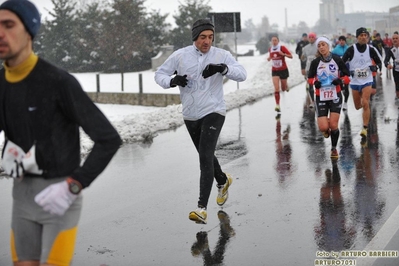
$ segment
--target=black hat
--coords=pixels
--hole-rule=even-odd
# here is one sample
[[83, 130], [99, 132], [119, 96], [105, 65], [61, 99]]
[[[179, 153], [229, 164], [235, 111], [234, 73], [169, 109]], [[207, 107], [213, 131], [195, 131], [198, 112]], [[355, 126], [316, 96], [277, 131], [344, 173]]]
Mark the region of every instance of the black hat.
[[339, 36], [338, 40], [342, 40], [346, 41], [346, 37], [344, 35], [340, 35], [342, 36]]
[[364, 33], [369, 34], [366, 28], [362, 27], [360, 29], [359, 27], [356, 31], [356, 39], [360, 34]]
[[205, 30], [212, 30], [214, 33], [214, 26], [210, 20], [208, 19], [200, 19], [195, 22], [194, 23], [192, 29], [192, 40], [195, 41], [196, 41], [201, 32]]
[[303, 37], [307, 37], [308, 36], [307, 33], [303, 33], [302, 36]]
[[35, 5], [27, 0], [8, 0], [0, 5], [0, 10], [3, 9], [8, 10], [16, 14], [24, 25], [28, 33], [31, 35], [32, 39], [35, 37], [40, 27], [41, 22], [40, 21], [40, 15]]

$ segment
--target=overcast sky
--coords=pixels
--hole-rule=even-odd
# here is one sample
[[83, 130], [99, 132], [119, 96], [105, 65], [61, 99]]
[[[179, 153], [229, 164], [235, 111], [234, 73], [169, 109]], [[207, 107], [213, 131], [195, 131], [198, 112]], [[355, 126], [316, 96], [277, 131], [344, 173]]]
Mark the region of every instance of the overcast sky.
[[[285, 25], [285, 8], [287, 11], [287, 19], [288, 27], [301, 21], [305, 21], [309, 26], [313, 26], [319, 18], [319, 0], [276, 0], [272, 1], [258, 0], [248, 0], [244, 1], [238, 0], [210, 0], [209, 4], [212, 8], [212, 12], [240, 12], [241, 20], [241, 25], [244, 26], [244, 21], [252, 18], [255, 25], [260, 24], [262, 16], [268, 16], [270, 24], [277, 23], [282, 30]], [[390, 7], [399, 6], [399, 0], [344, 0], [346, 13], [365, 11], [388, 12]], [[185, 3], [185, 0], [146, 0], [145, 4], [149, 10], [160, 10], [162, 14], [169, 13], [168, 23], [174, 23], [172, 15], [176, 14], [179, 2]], [[49, 16], [45, 9], [52, 10], [52, 5], [51, 0], [32, 0], [40, 10], [44, 17]], [[0, 0], [1, 3], [5, 0]]]

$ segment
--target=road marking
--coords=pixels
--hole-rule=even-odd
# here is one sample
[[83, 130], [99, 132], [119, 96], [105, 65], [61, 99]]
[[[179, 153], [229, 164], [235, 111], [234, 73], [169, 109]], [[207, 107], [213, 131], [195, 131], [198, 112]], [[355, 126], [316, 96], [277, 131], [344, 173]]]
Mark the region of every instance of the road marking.
[[[387, 220], [382, 227], [374, 237], [364, 249], [365, 251], [374, 250], [383, 250], [387, 246], [394, 236], [399, 229], [399, 207], [398, 205], [392, 214]], [[377, 257], [361, 257], [363, 258], [358, 258], [356, 262], [363, 266], [372, 266], [374, 262], [379, 258]]]

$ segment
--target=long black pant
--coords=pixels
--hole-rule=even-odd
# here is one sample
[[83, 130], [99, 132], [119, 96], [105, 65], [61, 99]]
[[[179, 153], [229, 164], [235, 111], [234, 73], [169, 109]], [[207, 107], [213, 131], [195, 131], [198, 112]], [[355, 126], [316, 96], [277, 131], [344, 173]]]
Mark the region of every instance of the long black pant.
[[225, 116], [216, 113], [212, 113], [196, 121], [192, 121], [186, 120], [184, 121], [191, 138], [199, 154], [200, 166], [200, 189], [198, 205], [200, 207], [207, 207], [208, 202], [212, 187], [214, 177], [219, 185], [224, 185], [227, 179], [227, 177], [223, 172], [217, 159], [214, 155], [218, 138], [219, 136], [225, 120]]
[[394, 68], [392, 71], [394, 79], [395, 87], [395, 91], [398, 92], [399, 90], [399, 71], [395, 71]]

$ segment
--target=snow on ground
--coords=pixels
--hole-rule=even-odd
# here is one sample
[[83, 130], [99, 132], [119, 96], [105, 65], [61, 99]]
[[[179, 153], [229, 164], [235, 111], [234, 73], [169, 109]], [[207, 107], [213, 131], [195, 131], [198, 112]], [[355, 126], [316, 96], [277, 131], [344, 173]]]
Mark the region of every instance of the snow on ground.
[[[141, 141], [151, 141], [156, 136], [157, 132], [175, 128], [180, 126], [184, 123], [181, 113], [182, 108], [181, 105], [172, 105], [165, 107], [150, 107], [127, 105], [101, 104], [97, 104], [101, 111], [106, 115], [117, 130], [125, 143]], [[238, 57], [238, 61], [244, 66], [247, 72], [247, 80], [238, 84], [237, 89], [237, 82], [229, 80], [224, 84], [225, 98], [227, 111], [255, 101], [266, 96], [272, 95], [274, 91], [271, 78], [271, 62], [266, 61], [267, 55], [259, 55], [257, 50], [254, 56], [248, 56]], [[293, 59], [286, 59], [289, 68], [290, 76], [288, 80], [289, 87], [292, 87], [304, 81], [303, 76], [301, 75], [299, 59], [295, 53], [295, 46], [287, 45], [293, 55]], [[154, 71], [148, 70], [141, 73], [143, 77], [143, 89], [144, 93], [173, 93], [178, 94], [179, 90], [176, 88], [166, 90], [157, 85], [154, 80]], [[108, 87], [113, 89], [100, 89], [104, 92], [111, 92], [121, 91], [120, 81], [121, 79], [121, 74], [107, 74], [108, 79], [100, 78], [101, 87]], [[95, 91], [96, 82], [95, 73], [85, 73], [83, 74], [74, 74], [82, 85], [86, 91]], [[133, 89], [138, 87], [138, 73], [125, 74], [124, 81], [124, 92], [139, 92]], [[82, 134], [82, 151], [84, 154], [88, 152], [92, 145], [91, 140], [84, 134]], [[250, 49], [256, 50], [255, 44], [240, 46], [239, 51]], [[137, 76], [137, 85], [134, 85], [133, 76]]]

